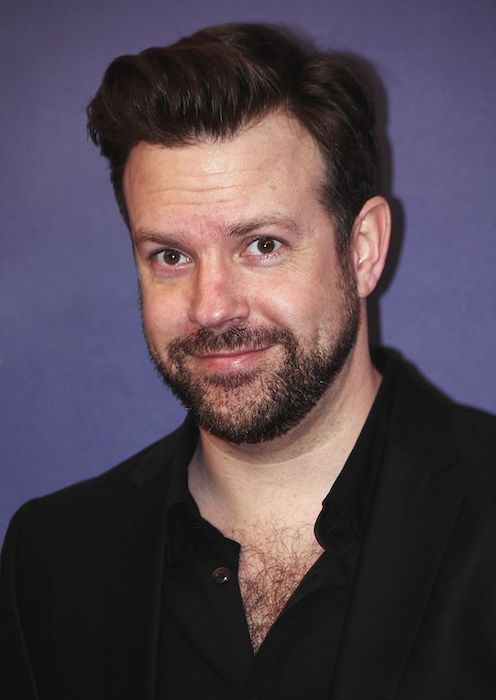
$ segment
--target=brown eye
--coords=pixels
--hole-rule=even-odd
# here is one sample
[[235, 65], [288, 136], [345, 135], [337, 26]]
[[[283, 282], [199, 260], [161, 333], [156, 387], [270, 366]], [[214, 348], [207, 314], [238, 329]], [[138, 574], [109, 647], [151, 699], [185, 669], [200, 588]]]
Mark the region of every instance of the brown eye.
[[262, 254], [269, 254], [275, 251], [275, 243], [274, 239], [270, 238], [263, 237], [257, 240], [257, 247], [258, 251]]
[[182, 254], [176, 250], [172, 249], [168, 249], [161, 252], [160, 255], [161, 261], [167, 265], [172, 266], [176, 265], [181, 262]]
[[277, 239], [267, 236], [262, 236], [252, 241], [246, 248], [245, 255], [257, 258], [261, 261], [267, 260], [271, 260], [271, 256], [281, 248], [283, 244]]
[[180, 256], [178, 252], [173, 250], [168, 250], [163, 252], [163, 259], [165, 263], [170, 265], [174, 265], [178, 263], [180, 259]]

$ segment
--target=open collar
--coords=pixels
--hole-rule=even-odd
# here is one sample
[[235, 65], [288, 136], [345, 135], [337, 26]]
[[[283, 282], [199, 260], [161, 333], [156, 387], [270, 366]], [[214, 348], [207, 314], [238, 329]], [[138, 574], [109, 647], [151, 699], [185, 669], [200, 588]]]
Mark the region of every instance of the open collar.
[[[411, 367], [401, 365], [388, 438], [368, 523], [332, 687], [332, 700], [386, 700], [394, 698], [432, 590], [464, 495], [449, 482], [449, 465], [455, 460], [454, 443], [446, 401], [419, 377]], [[192, 425], [185, 424], [170, 437], [153, 447], [129, 469], [127, 486], [107, 519], [104, 568], [105, 616], [103, 623], [105, 637], [106, 697], [110, 700], [155, 700], [158, 638], [160, 631], [162, 583], [166, 562], [167, 506], [177, 495], [170, 472], [191, 459], [196, 442], [192, 438]]]

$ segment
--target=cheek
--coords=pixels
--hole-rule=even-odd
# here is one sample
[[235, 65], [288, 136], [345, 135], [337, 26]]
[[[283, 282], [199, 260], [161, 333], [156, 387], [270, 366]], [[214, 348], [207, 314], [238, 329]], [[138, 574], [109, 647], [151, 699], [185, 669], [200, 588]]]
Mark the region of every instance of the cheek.
[[331, 291], [327, 285], [315, 281], [311, 282], [307, 279], [301, 279], [298, 284], [293, 283], [284, 285], [279, 285], [266, 290], [266, 295], [258, 295], [258, 306], [265, 321], [293, 331], [298, 335], [313, 337], [320, 320], [327, 318], [331, 295]]
[[149, 340], [162, 346], [171, 338], [178, 334], [176, 314], [177, 306], [172, 299], [166, 297], [162, 294], [152, 293], [142, 290], [141, 293], [141, 301], [142, 319], [145, 332]]
[[322, 258], [315, 260], [304, 260], [304, 264], [290, 270], [288, 274], [269, 287], [275, 306], [279, 307], [284, 314], [304, 318], [324, 310], [332, 303], [332, 299], [336, 297], [337, 287], [337, 278], [333, 271], [333, 267], [329, 264], [333, 261]]
[[328, 265], [315, 265], [311, 271], [293, 277], [271, 290], [272, 303], [265, 305], [265, 320], [272, 324], [288, 329], [296, 335], [304, 348], [311, 349], [329, 342], [343, 324], [346, 313], [346, 299], [338, 274], [331, 272]]

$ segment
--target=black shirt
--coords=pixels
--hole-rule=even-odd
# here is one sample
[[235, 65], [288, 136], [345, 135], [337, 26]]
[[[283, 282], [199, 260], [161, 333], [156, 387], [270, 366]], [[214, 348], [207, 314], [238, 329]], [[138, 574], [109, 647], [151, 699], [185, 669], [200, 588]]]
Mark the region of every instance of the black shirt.
[[[289, 700], [298, 698], [316, 700], [327, 698], [350, 598], [376, 482], [390, 413], [395, 372], [391, 370], [385, 374], [375, 401], [359, 437], [344, 467], [324, 501], [322, 510], [315, 524], [315, 534], [324, 551], [296, 588], [256, 654], [253, 653], [237, 578], [240, 545], [226, 537], [202, 517], [187, 487], [187, 461], [176, 463], [170, 499], [166, 505], [168, 520], [168, 565], [164, 579], [162, 632], [159, 647], [158, 698], [175, 700], [204, 697], [220, 700]], [[190, 425], [189, 438], [193, 446], [197, 439], [196, 429]]]

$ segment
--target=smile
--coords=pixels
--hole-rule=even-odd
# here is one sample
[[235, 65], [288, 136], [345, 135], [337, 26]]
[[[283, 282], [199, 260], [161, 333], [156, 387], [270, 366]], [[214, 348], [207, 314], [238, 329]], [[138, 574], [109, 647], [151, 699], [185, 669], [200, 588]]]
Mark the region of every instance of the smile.
[[226, 350], [204, 354], [193, 354], [194, 362], [211, 369], [229, 371], [238, 371], [252, 366], [256, 363], [264, 356], [271, 346], [253, 349], [249, 348], [243, 348], [230, 351]]

